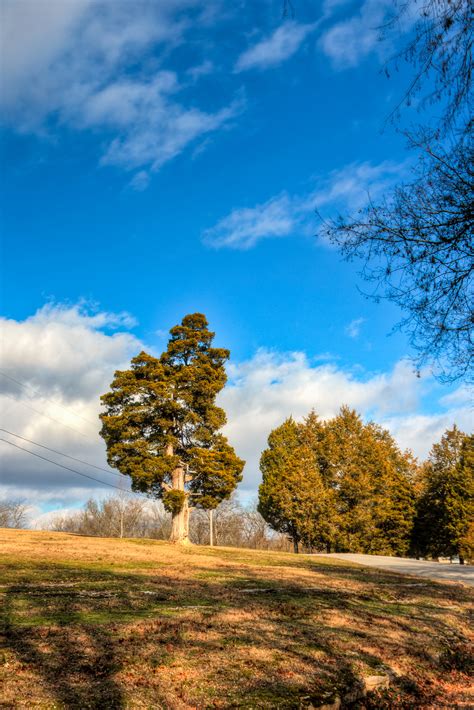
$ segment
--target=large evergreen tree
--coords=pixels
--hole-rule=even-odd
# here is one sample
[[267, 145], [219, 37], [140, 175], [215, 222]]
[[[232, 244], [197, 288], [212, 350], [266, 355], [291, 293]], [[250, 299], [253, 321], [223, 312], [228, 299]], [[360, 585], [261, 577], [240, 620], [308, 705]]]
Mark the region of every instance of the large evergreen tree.
[[287, 534], [293, 542], [295, 552], [299, 552], [300, 542], [307, 548], [329, 548], [333, 532], [334, 522], [334, 513], [332, 509], [331, 494], [325, 485], [320, 471], [318, 454], [320, 450], [323, 428], [312, 413], [303, 424], [297, 423], [291, 418], [272, 431], [268, 438], [268, 447], [262, 454], [260, 463], [263, 479], [259, 489], [259, 499], [258, 510], [274, 530]]
[[323, 424], [312, 412], [301, 424], [289, 419], [270, 433], [267, 450], [261, 456], [262, 483], [259, 490], [259, 511], [274, 529], [288, 534], [293, 541], [296, 549], [301, 541], [307, 548], [341, 551], [404, 555], [408, 550], [414, 513], [414, 487], [412, 481], [415, 462], [409, 454], [402, 453], [388, 432], [375, 424], [365, 424], [356, 412], [344, 406], [335, 418]]
[[132, 360], [130, 370], [116, 372], [109, 392], [101, 397], [105, 410], [101, 415], [102, 425], [101, 434], [106, 442], [109, 465], [131, 477], [133, 490], [145, 492], [163, 500], [164, 507], [172, 513], [172, 542], [188, 542], [189, 507], [212, 508], [230, 495], [241, 478], [244, 462], [238, 458], [220, 430], [226, 421], [225, 412], [215, 404], [216, 397], [226, 383], [225, 363], [229, 356], [229, 350], [212, 347], [214, 333], [210, 332], [204, 315], [196, 313], [184, 317], [181, 324], [172, 328], [167, 350], [158, 359], [142, 352]]
[[411, 480], [414, 462], [410, 454], [402, 453], [388, 431], [373, 423], [365, 424], [356, 412], [346, 407], [342, 407], [339, 414], [326, 423], [328, 479], [335, 490], [339, 522], [336, 546], [338, 551], [404, 555], [408, 550], [414, 513], [414, 493]]
[[433, 446], [427, 463], [424, 469], [424, 483], [422, 492], [417, 503], [417, 512], [413, 534], [413, 549], [417, 554], [433, 556], [458, 556], [463, 563], [463, 550], [474, 520], [474, 436], [467, 436], [455, 426], [451, 429], [446, 431], [439, 442]]

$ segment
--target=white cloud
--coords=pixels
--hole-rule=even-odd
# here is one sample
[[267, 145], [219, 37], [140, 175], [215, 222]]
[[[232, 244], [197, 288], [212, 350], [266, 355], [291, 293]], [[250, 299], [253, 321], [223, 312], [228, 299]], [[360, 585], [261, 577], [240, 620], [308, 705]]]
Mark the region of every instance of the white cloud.
[[218, 222], [216, 226], [204, 232], [203, 237], [205, 243], [216, 248], [225, 247], [239, 249], [248, 249], [253, 247], [261, 240], [266, 238], [287, 236], [296, 228], [299, 218], [294, 209], [293, 200], [284, 192], [283, 194], [253, 208], [242, 208], [233, 210], [230, 214]]
[[[127, 366], [131, 357], [142, 349], [140, 341], [128, 331], [116, 328], [129, 328], [134, 322], [126, 313], [118, 315], [95, 311], [90, 313], [83, 305], [75, 306], [48, 305], [23, 321], [1, 319], [2, 343], [0, 366], [0, 386], [1, 428], [107, 469], [104, 444], [99, 435], [99, 396], [108, 389], [115, 369]], [[91, 495], [113, 490], [27, 454], [1, 441], [0, 452], [2, 459], [2, 481], [0, 497], [19, 498], [29, 503], [61, 506], [82, 501]], [[0, 436], [17, 445], [114, 485], [119, 484], [116, 475], [92, 469], [39, 448], [1, 431]]]
[[346, 327], [345, 332], [347, 336], [354, 339], [358, 337], [361, 331], [361, 327], [365, 321], [365, 318], [361, 317], [351, 321]]
[[49, 0], [45, 2], [38, 0], [3, 0], [0, 6], [1, 26], [2, 102], [7, 107], [20, 100], [23, 92], [31, 81], [35, 80], [54, 60], [71, 40], [75, 29], [90, 9], [91, 2], [87, 0]]
[[236, 63], [234, 70], [236, 73], [251, 69], [266, 69], [280, 64], [295, 54], [309, 34], [316, 29], [316, 24], [299, 24], [293, 21], [287, 21], [279, 26], [272, 35], [262, 40], [245, 51], [241, 54]]
[[353, 163], [331, 172], [327, 178], [317, 181], [316, 189], [310, 194], [305, 203], [306, 208], [313, 208], [322, 209], [327, 207], [331, 209], [355, 211], [365, 205], [369, 196], [374, 200], [384, 195], [406, 171], [407, 163], [403, 162], [399, 163], [391, 161], [384, 161], [376, 164], [366, 161], [365, 162]]
[[[52, 132], [57, 124], [71, 126], [78, 130], [94, 130], [101, 133], [105, 147], [101, 160], [101, 165], [113, 165], [129, 170], [141, 169], [140, 176], [133, 179], [132, 188], [143, 189], [147, 186], [142, 171], [146, 169], [148, 175], [176, 156], [197, 138], [219, 129], [242, 108], [242, 100], [208, 112], [178, 98], [183, 86], [175, 72], [160, 68], [171, 50], [184, 40], [185, 32], [193, 25], [185, 10], [196, 10], [197, 0], [170, 0], [166, 3], [82, 0], [6, 0], [2, 5], [3, 21], [2, 44], [2, 87], [1, 100], [6, 120], [20, 132]], [[200, 15], [194, 11], [193, 26], [199, 25]], [[202, 64], [194, 68], [197, 72], [212, 69]]]
[[246, 461], [243, 489], [254, 492], [260, 479], [259, 462], [261, 451], [265, 448], [269, 432], [291, 415], [299, 420], [313, 408], [324, 419], [334, 416], [343, 404], [353, 407], [368, 419], [372, 418], [389, 429], [403, 448], [410, 448], [420, 457], [426, 456], [431, 446], [454, 421], [467, 432], [472, 429], [472, 414], [467, 404], [433, 414], [419, 414], [423, 398], [429, 393], [432, 383], [424, 378], [419, 379], [408, 362], [399, 361], [390, 372], [362, 377], [331, 364], [317, 365], [310, 361], [304, 353], [275, 353], [261, 350], [252, 359], [231, 367], [230, 383], [219, 398], [228, 415], [227, 434], [238, 452]]
[[[125, 136], [115, 138], [109, 145], [101, 160], [102, 165], [114, 165], [129, 169], [147, 166], [153, 171], [157, 171], [165, 163], [175, 157], [197, 138], [217, 130], [238, 114], [242, 107], [242, 103], [237, 101], [215, 113], [207, 113], [195, 108], [186, 109], [149, 87], [142, 87], [135, 85], [131, 88], [138, 103], [131, 111], [137, 113], [137, 120], [129, 120]], [[120, 116], [119, 123], [124, 119]], [[140, 91], [145, 88], [145, 92]]]
[[380, 28], [386, 18], [391, 3], [387, 0], [365, 0], [358, 14], [349, 19], [336, 23], [323, 34], [320, 40], [320, 45], [323, 51], [332, 61], [335, 67], [339, 69], [357, 66], [361, 60], [373, 52], [383, 52], [383, 46], [380, 41]]
[[[104, 442], [99, 435], [99, 396], [108, 389], [115, 370], [128, 367], [130, 358], [146, 346], [126, 330], [115, 331], [110, 328], [127, 327], [127, 316], [87, 311], [84, 306], [49, 305], [23, 321], [3, 320], [1, 371], [25, 384], [25, 388], [0, 375], [1, 428], [101, 467], [107, 468]], [[300, 419], [313, 408], [324, 418], [332, 417], [344, 403], [388, 427], [403, 447], [408, 446], [423, 456], [448, 426], [456, 422], [461, 429], [472, 430], [472, 413], [465, 397], [445, 396], [435, 414], [423, 411], [423, 399], [432, 395], [432, 383], [427, 377], [417, 378], [408, 363], [400, 361], [389, 372], [363, 375], [330, 363], [321, 363], [321, 356], [310, 360], [303, 352], [277, 353], [260, 350], [249, 360], [229, 366], [229, 383], [218, 399], [228, 414], [227, 434], [238, 452], [247, 462], [243, 486], [244, 495], [254, 495], [259, 481], [258, 461], [270, 431], [290, 415]], [[78, 506], [91, 496], [100, 497], [111, 494], [113, 490], [0, 442], [2, 461], [1, 498], [19, 498], [43, 511]], [[0, 431], [0, 437], [53, 460], [114, 485], [121, 485], [113, 473], [98, 471], [39, 448]]]
[[339, 211], [354, 211], [366, 204], [369, 194], [372, 199], [379, 197], [392, 186], [404, 171], [405, 164], [385, 161], [376, 165], [367, 162], [361, 163], [353, 163], [331, 173], [327, 178], [316, 180], [316, 188], [304, 194], [290, 195], [285, 192], [251, 208], [236, 208], [213, 227], [204, 231], [203, 240], [207, 245], [217, 248], [250, 249], [263, 239], [288, 236], [296, 234], [315, 234], [317, 222], [314, 210], [332, 214]]
[[138, 192], [144, 191], [148, 186], [150, 182], [150, 176], [148, 172], [143, 169], [135, 174], [129, 184], [129, 187]]

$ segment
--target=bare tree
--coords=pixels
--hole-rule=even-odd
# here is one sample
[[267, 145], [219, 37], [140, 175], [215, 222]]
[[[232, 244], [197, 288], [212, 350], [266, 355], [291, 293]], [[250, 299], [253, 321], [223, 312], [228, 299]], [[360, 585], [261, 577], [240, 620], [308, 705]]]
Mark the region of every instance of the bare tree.
[[437, 114], [430, 117], [429, 126], [407, 133], [410, 148], [418, 153], [413, 179], [397, 188], [378, 205], [371, 202], [356, 215], [342, 215], [323, 226], [322, 230], [341, 250], [347, 260], [358, 258], [363, 260], [362, 277], [374, 286], [367, 295], [376, 299], [387, 298], [401, 307], [406, 315], [398, 325], [409, 337], [415, 352], [414, 360], [418, 368], [429, 363], [434, 365], [436, 375], [444, 382], [472, 376], [474, 311], [473, 300], [473, 252], [474, 156], [472, 132], [473, 6], [469, 0], [421, 0], [417, 2], [396, 0], [394, 16], [381, 31], [384, 38], [399, 35], [401, 26], [412, 25], [408, 41], [388, 65], [406, 60], [414, 66], [412, 81], [392, 115], [398, 117], [403, 104], [409, 104], [418, 94], [421, 108], [438, 103]]
[[[47, 526], [49, 530], [101, 537], [121, 537], [148, 538], [168, 540], [171, 528], [171, 516], [165, 510], [160, 501], [144, 501], [117, 495], [100, 502], [90, 499], [82, 510], [57, 515]], [[223, 502], [214, 511], [214, 541], [216, 545], [260, 549], [289, 550], [289, 543], [285, 536], [274, 533], [256, 510], [255, 504], [245, 509], [234, 494], [230, 499]], [[194, 544], [209, 545], [209, 511], [196, 508], [192, 510], [190, 521], [190, 538]]]
[[60, 516], [53, 520], [51, 528], [55, 530], [94, 536], [109, 537], [141, 537], [146, 530], [143, 522], [144, 516], [144, 507], [147, 502], [132, 498], [126, 499], [122, 496], [114, 496], [100, 502], [90, 499], [86, 504], [83, 510]]
[[5, 500], [0, 502], [0, 527], [5, 527], [19, 529], [27, 527], [27, 517], [30, 506], [23, 501], [19, 500]]
[[146, 504], [143, 513], [143, 536], [156, 539], [167, 540], [169, 539], [171, 532], [171, 519], [169, 514], [164, 509], [163, 505], [158, 501], [150, 501], [150, 503]]
[[407, 315], [398, 326], [408, 333], [412, 345], [417, 353], [416, 362], [419, 368], [429, 362], [435, 362], [441, 379], [448, 381], [471, 375], [474, 356], [473, 339], [474, 314], [473, 291], [474, 257], [474, 194], [473, 189], [474, 169], [472, 141], [465, 137], [450, 154], [440, 148], [436, 154], [426, 142], [418, 142], [424, 154], [415, 169], [415, 180], [394, 190], [394, 194], [380, 204], [370, 203], [353, 218], [340, 217], [324, 226], [327, 237], [339, 246], [346, 259], [361, 258], [364, 262], [362, 277], [375, 286], [370, 295], [376, 298], [385, 297], [398, 304]]
[[407, 27], [411, 27], [408, 37], [401, 49], [390, 59], [385, 68], [388, 76], [393, 66], [396, 70], [402, 60], [413, 66], [414, 72], [407, 89], [392, 113], [392, 117], [398, 117], [402, 105], [411, 105], [415, 98], [419, 99], [420, 110], [432, 104], [442, 102], [443, 106], [438, 123], [438, 136], [452, 129], [468, 132], [472, 123], [472, 96], [474, 12], [471, 0], [395, 0], [393, 16], [382, 29], [382, 39], [393, 39], [399, 44], [401, 34], [405, 38]]
[[[229, 546], [242, 546], [242, 508], [235, 495], [229, 499], [224, 501], [214, 509], [213, 514], [214, 545]], [[198, 544], [210, 544], [210, 524], [209, 511], [197, 508], [192, 511], [190, 526], [190, 536], [192, 541]]]

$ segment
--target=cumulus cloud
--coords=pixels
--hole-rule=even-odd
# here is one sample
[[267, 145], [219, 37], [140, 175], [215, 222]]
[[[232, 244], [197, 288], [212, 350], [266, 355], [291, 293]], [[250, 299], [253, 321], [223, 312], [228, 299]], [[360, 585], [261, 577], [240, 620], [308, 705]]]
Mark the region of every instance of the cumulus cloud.
[[292, 21], [288, 21], [279, 26], [270, 36], [263, 39], [242, 53], [236, 62], [234, 70], [237, 73], [251, 69], [265, 69], [279, 65], [291, 57], [297, 52], [308, 35], [315, 30], [317, 24], [302, 24]]
[[[1, 470], [0, 498], [19, 498], [43, 511], [80, 506], [89, 496], [102, 497], [114, 492], [111, 488], [63, 469], [11, 446], [16, 445], [115, 486], [130, 486], [114, 471], [107, 472], [105, 445], [99, 435], [99, 396], [108, 389], [115, 370], [128, 367], [131, 357], [147, 346], [127, 330], [132, 322], [129, 316], [90, 311], [84, 305], [74, 306], [49, 305], [22, 321], [2, 319], [2, 356], [0, 366], [1, 438], [11, 443], [0, 442]], [[260, 350], [250, 359], [230, 366], [228, 384], [218, 399], [228, 414], [226, 433], [239, 454], [247, 461], [242, 491], [246, 497], [255, 495], [259, 480], [259, 457], [270, 431], [290, 415], [300, 419], [314, 408], [323, 419], [335, 415], [343, 403], [388, 427], [403, 447], [408, 446], [423, 457], [434, 441], [455, 421], [464, 431], [473, 428], [467, 393], [447, 394], [434, 411], [423, 407], [424, 398], [432, 396], [430, 379], [416, 377], [406, 362], [400, 361], [389, 372], [364, 374], [346, 369], [332, 362], [322, 362], [323, 356], [311, 359], [303, 352], [279, 353]], [[97, 470], [43, 449], [9, 434], [5, 430], [105, 469]]]
[[283, 354], [261, 350], [251, 360], [232, 366], [230, 373], [230, 384], [219, 397], [228, 414], [227, 434], [239, 453], [246, 461], [243, 490], [253, 495], [260, 480], [259, 459], [270, 431], [291, 415], [298, 420], [314, 409], [323, 419], [332, 418], [343, 404], [353, 407], [367, 419], [373, 419], [388, 428], [402, 447], [412, 449], [417, 456], [425, 457], [433, 443], [438, 440], [446, 428], [456, 422], [460, 428], [470, 432], [472, 425], [472, 413], [467, 405], [451, 407], [432, 414], [422, 414], [418, 411], [423, 407], [423, 398], [430, 393], [432, 382], [416, 377], [408, 361], [400, 361], [388, 373], [359, 375], [331, 364], [317, 365], [301, 352]]
[[[6, 0], [2, 5], [2, 86], [1, 101], [6, 120], [19, 131], [51, 132], [57, 124], [71, 126], [78, 130], [94, 130], [102, 133], [105, 147], [100, 164], [117, 166], [129, 170], [141, 169], [131, 186], [144, 190], [143, 168], [153, 172], [180, 153], [196, 139], [220, 128], [242, 107], [242, 102], [234, 102], [210, 112], [185, 102], [179, 95], [184, 87], [175, 72], [162, 69], [160, 65], [171, 49], [181, 43], [191, 24], [199, 26], [200, 16], [195, 0], [174, 0], [164, 3], [82, 0]], [[201, 63], [196, 72], [209, 71], [210, 67]], [[185, 11], [193, 11], [192, 24], [190, 14]]]
[[[127, 330], [134, 323], [130, 316], [89, 310], [83, 305], [69, 306], [49, 304], [24, 321], [1, 319], [2, 343], [0, 366], [0, 403], [2, 414], [1, 427], [5, 430], [107, 469], [104, 445], [99, 435], [99, 396], [107, 389], [116, 368], [126, 367], [131, 357], [142, 349], [140, 341]], [[93, 493], [100, 495], [113, 489], [77, 475], [15, 448], [14, 444], [113, 485], [119, 485], [117, 474], [98, 471], [34, 446], [3, 431], [0, 436], [12, 444], [0, 442], [2, 461], [1, 498], [16, 498], [42, 505], [61, 505], [82, 502]]]
[[306, 193], [292, 195], [284, 192], [254, 207], [236, 208], [212, 227], [203, 232], [203, 242], [215, 248], [250, 249], [264, 239], [289, 236], [296, 234], [312, 234], [315, 230], [315, 209], [325, 214], [341, 211], [354, 211], [366, 203], [368, 196], [375, 199], [391, 188], [406, 168], [405, 163], [384, 162], [375, 165], [368, 162], [350, 164], [338, 170], [332, 171], [327, 178], [317, 180], [314, 189]]

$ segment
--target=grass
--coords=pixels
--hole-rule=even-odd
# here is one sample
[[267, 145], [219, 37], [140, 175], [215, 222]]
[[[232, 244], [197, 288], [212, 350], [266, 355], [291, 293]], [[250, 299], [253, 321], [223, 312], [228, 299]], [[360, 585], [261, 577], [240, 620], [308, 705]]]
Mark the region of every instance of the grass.
[[364, 703], [365, 708], [446, 708], [474, 706], [474, 697], [468, 693], [472, 659], [469, 617], [473, 599], [472, 591], [461, 585], [425, 581], [414, 587], [412, 578], [316, 557], [223, 548], [192, 547], [181, 549], [163, 542], [88, 538], [58, 533], [0, 530], [0, 708], [155, 709], [184, 710], [207, 708], [316, 708], [353, 689], [364, 675], [390, 674], [391, 689], [372, 694]]

